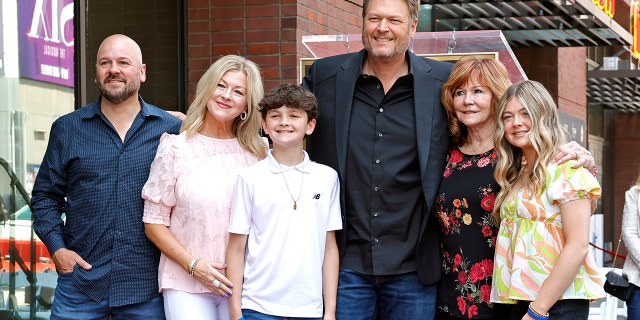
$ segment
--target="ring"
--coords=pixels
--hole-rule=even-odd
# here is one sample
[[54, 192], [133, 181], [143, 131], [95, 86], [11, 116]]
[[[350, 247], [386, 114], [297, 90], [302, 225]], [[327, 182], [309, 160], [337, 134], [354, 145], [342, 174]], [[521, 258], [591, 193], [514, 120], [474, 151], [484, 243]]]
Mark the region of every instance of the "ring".
[[578, 160], [579, 156], [577, 152], [574, 152], [575, 156], [575, 158], [573, 159]]
[[214, 279], [212, 282], [213, 286], [217, 288], [220, 288], [221, 284], [221, 283], [218, 279]]

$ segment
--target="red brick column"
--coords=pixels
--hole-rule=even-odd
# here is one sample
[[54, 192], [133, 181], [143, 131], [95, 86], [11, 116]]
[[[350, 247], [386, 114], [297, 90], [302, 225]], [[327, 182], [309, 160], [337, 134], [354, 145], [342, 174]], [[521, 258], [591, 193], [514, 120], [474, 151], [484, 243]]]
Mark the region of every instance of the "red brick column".
[[188, 0], [188, 37], [188, 77], [190, 102], [194, 94], [197, 82], [206, 69], [220, 56], [228, 54], [237, 54], [245, 56], [258, 64], [262, 71], [266, 90], [285, 82], [294, 83], [298, 81], [298, 58], [310, 56], [301, 42], [302, 35], [327, 34], [360, 33], [362, 0], [347, 1], [343, 0], [316, 1], [310, 0], [290, 1], [286, 0], [280, 1], [267, 0], [257, 1]]

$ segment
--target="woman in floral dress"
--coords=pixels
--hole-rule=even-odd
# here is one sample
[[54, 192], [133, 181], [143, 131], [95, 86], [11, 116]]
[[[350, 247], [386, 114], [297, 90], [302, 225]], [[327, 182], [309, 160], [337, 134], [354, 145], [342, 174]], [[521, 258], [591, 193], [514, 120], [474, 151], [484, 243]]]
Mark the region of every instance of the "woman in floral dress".
[[511, 84], [506, 68], [496, 59], [470, 57], [459, 60], [454, 67], [448, 81], [442, 88], [442, 100], [449, 117], [449, 126], [452, 133], [452, 145], [449, 150], [448, 160], [432, 212], [439, 220], [441, 227], [441, 246], [442, 274], [437, 297], [438, 309], [436, 319], [466, 318], [471, 319], [490, 319], [494, 317], [494, 312], [489, 302], [493, 268], [493, 259], [497, 230], [497, 226], [491, 214], [495, 196], [499, 189], [493, 177], [494, 168], [497, 161], [493, 145], [493, 140], [496, 127], [494, 116], [498, 100]]
[[[495, 196], [500, 189], [493, 176], [497, 160], [493, 141], [497, 126], [495, 115], [499, 99], [511, 84], [506, 68], [499, 60], [472, 56], [460, 59], [453, 68], [449, 79], [442, 87], [442, 101], [448, 113], [452, 142], [447, 159], [447, 163], [432, 211], [440, 223], [442, 275], [438, 290], [436, 319], [497, 319], [508, 313], [508, 306], [495, 306], [489, 302], [491, 289], [495, 248], [498, 225], [492, 214]], [[557, 158], [562, 161], [572, 158], [575, 153], [583, 154], [578, 165], [592, 166], [592, 159], [587, 151], [575, 143], [562, 146]]]

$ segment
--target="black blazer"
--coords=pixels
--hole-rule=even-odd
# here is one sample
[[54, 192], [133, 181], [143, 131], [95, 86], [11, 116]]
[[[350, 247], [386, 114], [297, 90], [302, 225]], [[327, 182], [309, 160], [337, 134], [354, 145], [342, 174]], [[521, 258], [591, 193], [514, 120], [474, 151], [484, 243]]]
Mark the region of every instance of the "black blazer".
[[[423, 193], [426, 205], [421, 230], [423, 230], [419, 244], [406, 244], [416, 246], [416, 267], [421, 281], [426, 284], [432, 284], [440, 280], [440, 259], [437, 221], [427, 219], [436, 195], [444, 168], [447, 149], [449, 142], [448, 127], [446, 113], [440, 101], [440, 91], [443, 84], [448, 78], [453, 64], [419, 57], [408, 51], [409, 60], [414, 79], [414, 98], [416, 121], [417, 150], [421, 171]], [[320, 113], [314, 133], [306, 138], [306, 148], [312, 160], [333, 167], [342, 179], [345, 175], [347, 148], [351, 110], [356, 81], [359, 75], [367, 51], [363, 50], [357, 53], [346, 54], [319, 59], [313, 63], [301, 84], [316, 95]], [[346, 242], [346, 232], [337, 232], [337, 242], [342, 256]], [[344, 185], [342, 185], [341, 195], [343, 230], [347, 228], [344, 215], [345, 197]]]

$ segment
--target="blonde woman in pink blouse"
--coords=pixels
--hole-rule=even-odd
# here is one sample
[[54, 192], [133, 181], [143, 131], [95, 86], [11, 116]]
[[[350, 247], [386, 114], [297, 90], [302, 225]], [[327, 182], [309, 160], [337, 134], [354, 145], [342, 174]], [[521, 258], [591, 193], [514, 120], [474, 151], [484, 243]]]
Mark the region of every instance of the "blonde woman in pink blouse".
[[145, 203], [143, 219], [147, 236], [162, 252], [159, 265], [159, 287], [164, 296], [165, 315], [167, 319], [229, 319], [228, 297], [231, 293], [232, 284], [225, 276], [224, 256], [228, 240], [228, 227], [233, 186], [240, 171], [266, 157], [267, 141], [259, 136], [260, 116], [257, 105], [263, 94], [263, 86], [257, 64], [239, 56], [229, 55], [221, 58], [210, 67], [198, 82], [195, 98], [188, 111], [179, 135], [163, 135], [147, 181], [142, 192]]

